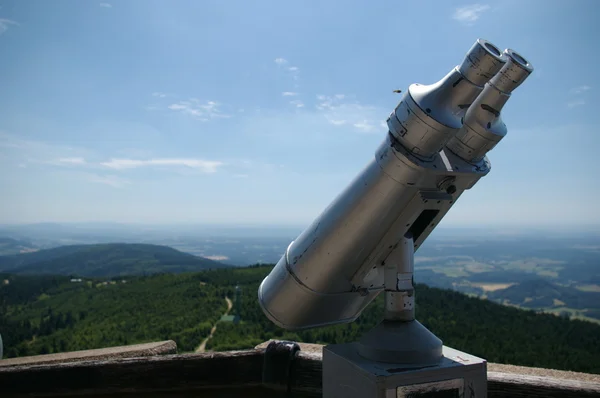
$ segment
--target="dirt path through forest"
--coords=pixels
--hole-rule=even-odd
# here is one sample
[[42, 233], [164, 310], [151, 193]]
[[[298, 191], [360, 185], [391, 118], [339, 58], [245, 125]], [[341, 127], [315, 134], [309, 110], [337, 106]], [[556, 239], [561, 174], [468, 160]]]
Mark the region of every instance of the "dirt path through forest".
[[[206, 345], [208, 341], [212, 338], [217, 328], [217, 326], [218, 320], [215, 324], [211, 329], [209, 336], [208, 336], [204, 339], [196, 350], [196, 352], [205, 352]], [[223, 315], [228, 315], [232, 308], [233, 304], [230, 298], [229, 297], [225, 297], [225, 299], [227, 303], [227, 309]]]

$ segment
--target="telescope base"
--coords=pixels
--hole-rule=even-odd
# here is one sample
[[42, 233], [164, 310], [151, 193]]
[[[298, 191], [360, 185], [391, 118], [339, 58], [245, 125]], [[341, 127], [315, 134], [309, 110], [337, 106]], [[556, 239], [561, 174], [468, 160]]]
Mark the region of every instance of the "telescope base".
[[453, 397], [464, 397], [487, 398], [487, 364], [485, 360], [445, 346], [442, 349], [442, 358], [436, 365], [424, 367], [420, 365], [411, 368], [405, 363], [396, 364], [387, 362], [379, 362], [366, 359], [359, 354], [359, 343], [353, 343], [328, 345], [323, 348], [323, 398], [409, 398], [428, 397], [432, 398]]
[[419, 322], [415, 320], [407, 321], [394, 321], [384, 320], [371, 330], [366, 333], [359, 341], [358, 350], [359, 354], [366, 359], [378, 362], [394, 363], [399, 365], [401, 363], [410, 368], [432, 366], [438, 364], [442, 359], [442, 341]]

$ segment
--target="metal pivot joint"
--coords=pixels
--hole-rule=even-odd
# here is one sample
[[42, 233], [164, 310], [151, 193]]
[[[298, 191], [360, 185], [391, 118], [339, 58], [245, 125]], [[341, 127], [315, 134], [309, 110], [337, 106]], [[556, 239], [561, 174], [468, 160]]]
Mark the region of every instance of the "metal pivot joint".
[[385, 297], [385, 303], [384, 318], [382, 322], [363, 336], [358, 345], [358, 353], [364, 358], [378, 362], [385, 362], [411, 366], [433, 366], [442, 359], [442, 341], [415, 319], [415, 292], [413, 279], [414, 269], [414, 242], [411, 232], [405, 234], [397, 248], [386, 258], [384, 271]]

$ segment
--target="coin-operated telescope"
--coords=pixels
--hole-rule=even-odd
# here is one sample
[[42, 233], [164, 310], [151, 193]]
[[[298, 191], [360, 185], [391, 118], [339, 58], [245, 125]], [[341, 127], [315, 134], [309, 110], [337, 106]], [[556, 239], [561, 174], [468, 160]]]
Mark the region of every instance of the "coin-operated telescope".
[[469, 390], [479, 397], [487, 396], [486, 361], [442, 345], [442, 341], [414, 318], [415, 294], [413, 280], [414, 254], [460, 196], [490, 171], [490, 163], [486, 155], [506, 134], [506, 127], [499, 114], [512, 93], [533, 71], [531, 64], [513, 50], [501, 51], [487, 40], [478, 39], [461, 62], [437, 83], [429, 85], [412, 84], [387, 120], [388, 132], [368, 165], [299, 237], [289, 245], [284, 255], [259, 287], [258, 298], [265, 315], [281, 328], [295, 330], [352, 322], [374, 298], [383, 292], [385, 296], [384, 320], [355, 343], [328, 345], [323, 350], [323, 397], [400, 397], [435, 391], [460, 394]]

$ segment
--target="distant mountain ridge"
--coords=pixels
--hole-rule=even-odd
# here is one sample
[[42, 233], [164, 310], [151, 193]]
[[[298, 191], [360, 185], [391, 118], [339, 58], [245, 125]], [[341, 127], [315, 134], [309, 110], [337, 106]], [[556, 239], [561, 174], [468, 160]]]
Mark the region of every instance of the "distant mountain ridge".
[[110, 243], [106, 244], [72, 245], [59, 247], [33, 252], [0, 257], [0, 271], [15, 273], [41, 274], [74, 275], [86, 277], [111, 277], [115, 276], [151, 274], [167, 272], [172, 273], [190, 272], [228, 267], [229, 265], [179, 251], [170, 247], [150, 244]]
[[31, 242], [21, 239], [16, 239], [8, 237], [0, 237], [0, 256], [17, 254], [29, 252], [38, 250]]
[[600, 292], [584, 292], [568, 286], [561, 286], [543, 279], [536, 278], [523, 281], [510, 287], [492, 292], [488, 294], [488, 298], [493, 299], [507, 300], [511, 303], [526, 308], [548, 307], [555, 306], [559, 303], [564, 306], [576, 309], [596, 308], [600, 302]]

